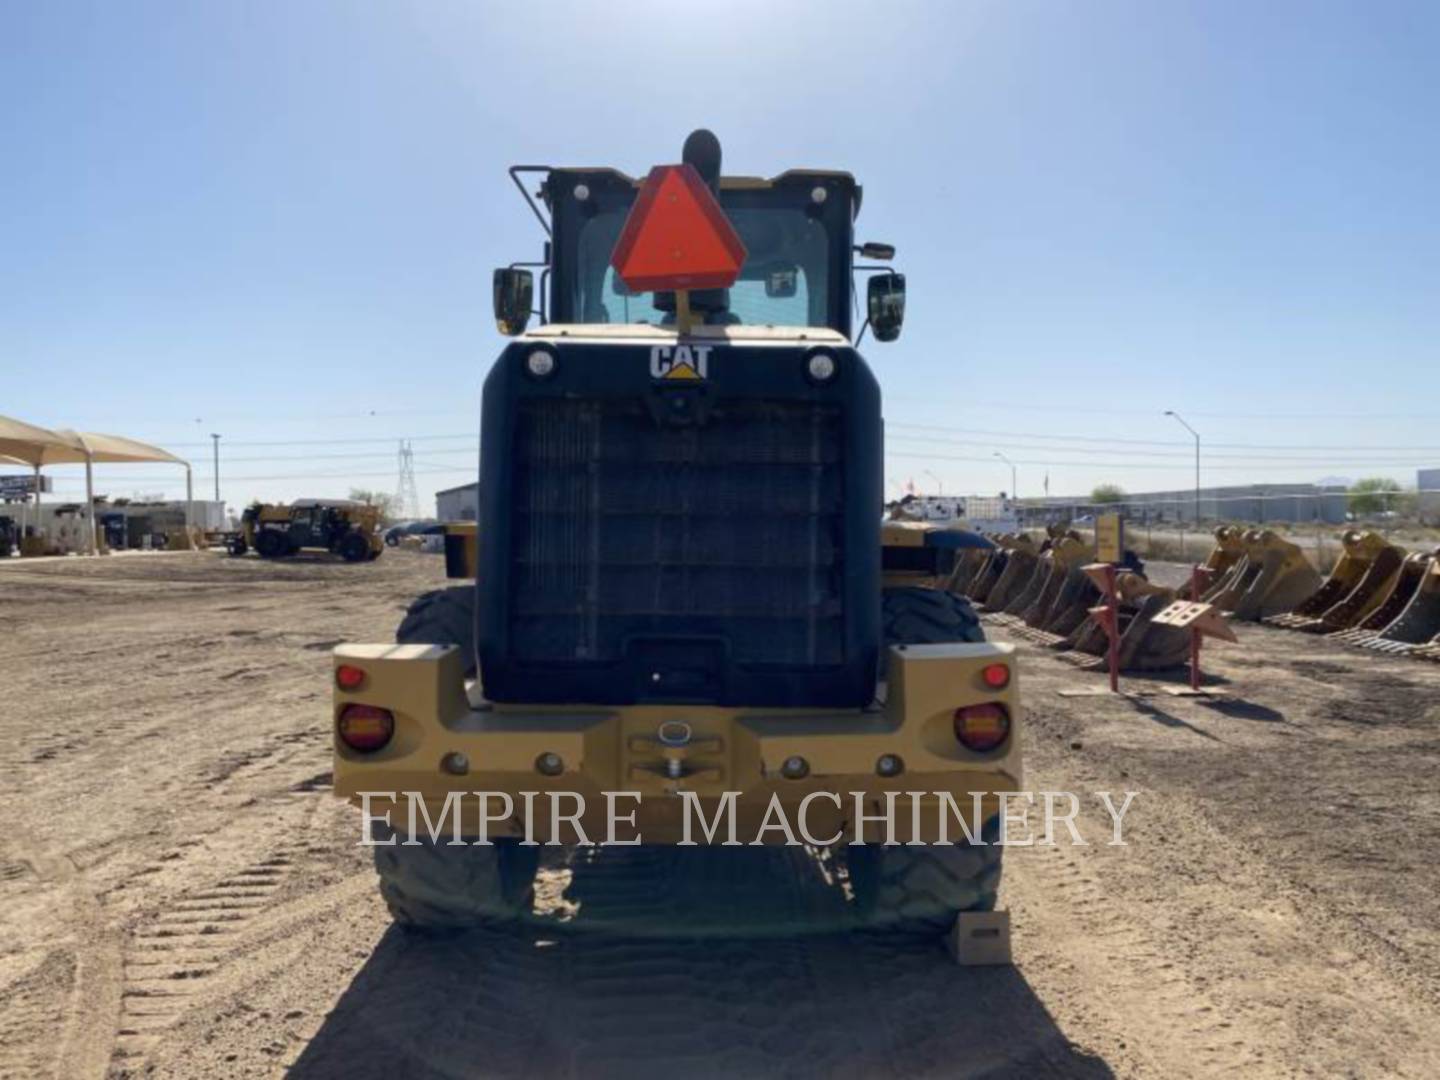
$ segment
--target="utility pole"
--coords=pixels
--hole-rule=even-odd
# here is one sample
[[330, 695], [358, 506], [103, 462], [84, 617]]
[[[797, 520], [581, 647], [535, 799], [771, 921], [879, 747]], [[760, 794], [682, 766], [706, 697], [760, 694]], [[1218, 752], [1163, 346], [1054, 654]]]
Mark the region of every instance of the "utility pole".
[[213, 462], [214, 484], [214, 498], [216, 502], [220, 501], [219, 456], [219, 443], [221, 436], [217, 433], [211, 433], [211, 437], [213, 441]]
[[1179, 413], [1173, 410], [1166, 410], [1164, 414], [1175, 419], [1191, 433], [1195, 441], [1195, 494], [1194, 498], [1195, 522], [1198, 529], [1201, 519], [1201, 469], [1200, 465], [1201, 441], [1199, 433], [1181, 417]]
[[1017, 478], [1016, 468], [1013, 462], [1003, 453], [996, 451], [993, 455], [1010, 466], [1012, 474], [1011, 497], [1013, 501], [1018, 503]]

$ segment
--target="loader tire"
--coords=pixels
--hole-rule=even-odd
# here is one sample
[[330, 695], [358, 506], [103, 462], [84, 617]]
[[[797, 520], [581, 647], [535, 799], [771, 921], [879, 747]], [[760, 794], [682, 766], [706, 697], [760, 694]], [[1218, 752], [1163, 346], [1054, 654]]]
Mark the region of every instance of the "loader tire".
[[423, 594], [412, 603], [396, 632], [396, 642], [402, 644], [455, 645], [461, 650], [466, 677], [472, 677], [477, 671], [475, 640], [475, 585], [467, 585], [436, 590]]
[[918, 644], [934, 644], [956, 642], [983, 642], [985, 638], [978, 616], [967, 599], [945, 591], [913, 587], [901, 587], [882, 590], [882, 625], [885, 645]]
[[[376, 828], [374, 858], [380, 892], [395, 922], [408, 930], [423, 932], [445, 932], [516, 921], [530, 910], [533, 899], [533, 882], [538, 863], [538, 848], [510, 839], [496, 839], [488, 846], [448, 844], [449, 833], [442, 833], [439, 845], [422, 836], [418, 845], [405, 844], [406, 835]], [[396, 843], [384, 844], [387, 834]]]
[[857, 912], [864, 928], [904, 935], [937, 936], [948, 932], [961, 912], [994, 911], [1001, 876], [1003, 847], [993, 844], [998, 837], [998, 818], [986, 822], [980, 837], [986, 844], [935, 844], [923, 846], [886, 846], [875, 844], [848, 847], [847, 854], [850, 878]]
[[356, 532], [352, 532], [345, 535], [341, 540], [338, 546], [338, 552], [345, 561], [354, 563], [367, 560], [371, 553], [369, 543], [365, 536]]
[[291, 554], [288, 539], [284, 534], [274, 530], [264, 530], [257, 533], [254, 543], [255, 549], [258, 555], [266, 559], [272, 559], [282, 557]]

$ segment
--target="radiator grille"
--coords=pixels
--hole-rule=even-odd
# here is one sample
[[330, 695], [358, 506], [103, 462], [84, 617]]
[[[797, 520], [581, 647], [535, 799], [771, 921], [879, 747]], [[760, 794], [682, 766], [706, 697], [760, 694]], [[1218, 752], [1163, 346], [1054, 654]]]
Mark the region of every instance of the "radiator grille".
[[807, 403], [739, 400], [716, 403], [701, 424], [671, 426], [659, 424], [642, 401], [539, 399], [521, 403], [515, 436], [509, 605], [510, 654], [520, 662], [614, 661], [634, 639], [719, 638], [733, 662], [742, 665], [825, 666], [843, 664], [842, 419], [837, 408]]

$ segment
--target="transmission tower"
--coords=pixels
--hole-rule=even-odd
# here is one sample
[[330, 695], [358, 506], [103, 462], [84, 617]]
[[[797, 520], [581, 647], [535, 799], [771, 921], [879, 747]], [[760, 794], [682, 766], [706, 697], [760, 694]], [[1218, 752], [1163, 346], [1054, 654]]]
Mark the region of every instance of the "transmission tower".
[[414, 474], [413, 453], [409, 440], [400, 440], [398, 454], [398, 483], [396, 497], [396, 511], [399, 516], [411, 519], [417, 519], [421, 516], [418, 493]]

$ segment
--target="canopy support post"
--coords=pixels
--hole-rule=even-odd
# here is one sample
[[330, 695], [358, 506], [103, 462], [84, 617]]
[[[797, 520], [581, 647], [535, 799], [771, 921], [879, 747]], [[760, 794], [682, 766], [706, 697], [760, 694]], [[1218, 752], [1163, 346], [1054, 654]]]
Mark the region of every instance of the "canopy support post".
[[193, 477], [191, 465], [187, 462], [185, 466], [186, 472], [186, 504], [185, 521], [187, 538], [188, 542], [193, 539], [192, 529], [195, 525], [193, 509]]
[[98, 549], [93, 487], [93, 455], [87, 451], [85, 463], [86, 479], [86, 515], [88, 538], [88, 554], [93, 555], [97, 554]]

